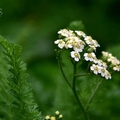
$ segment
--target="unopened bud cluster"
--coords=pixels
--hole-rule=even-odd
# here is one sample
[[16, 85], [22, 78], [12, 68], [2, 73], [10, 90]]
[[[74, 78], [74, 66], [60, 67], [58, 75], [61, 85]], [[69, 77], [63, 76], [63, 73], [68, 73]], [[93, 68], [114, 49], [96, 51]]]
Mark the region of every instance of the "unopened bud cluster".
[[99, 75], [100, 75], [106, 79], [111, 79], [111, 72], [116, 71], [120, 71], [120, 61], [110, 53], [102, 51], [103, 58], [102, 56], [103, 59], [98, 59], [95, 54], [96, 52], [97, 47], [101, 47], [100, 46], [97, 41], [98, 40], [94, 40], [91, 36], [87, 36], [83, 31], [77, 31], [79, 30], [73, 31], [74, 30], [61, 29], [58, 33], [60, 37], [60, 39], [58, 39], [53, 43], [57, 44], [60, 49], [69, 49], [70, 51], [70, 55], [73, 60], [74, 58], [74, 61], [79, 62], [82, 58], [86, 61], [92, 62], [91, 63], [90, 69], [94, 74]]
[[56, 111], [54, 116], [50, 116], [50, 115], [45, 116], [45, 120], [62, 120], [63, 116], [62, 113], [61, 115], [59, 111]]

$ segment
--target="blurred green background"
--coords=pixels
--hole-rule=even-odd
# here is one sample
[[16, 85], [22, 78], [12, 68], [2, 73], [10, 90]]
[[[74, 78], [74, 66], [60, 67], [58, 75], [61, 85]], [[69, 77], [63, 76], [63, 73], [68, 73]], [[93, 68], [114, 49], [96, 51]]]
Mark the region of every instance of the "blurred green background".
[[[17, 43], [23, 46], [23, 51], [22, 58], [27, 64], [29, 76], [29, 81], [33, 88], [35, 99], [38, 104], [41, 111], [43, 115], [49, 114], [53, 114], [55, 110], [59, 110], [63, 115], [65, 120], [82, 120], [79, 108], [77, 108], [76, 102], [73, 97], [73, 95], [66, 84], [61, 75], [57, 62], [54, 49], [55, 49], [54, 42], [58, 37], [57, 31], [68, 26], [72, 21], [82, 21], [85, 27], [85, 31], [87, 35], [90, 35], [99, 42], [101, 46], [99, 50], [106, 50], [112, 53], [120, 59], [120, 0], [28, 0], [0, 0], [0, 8], [2, 8], [3, 14], [0, 18], [0, 34], [10, 41]], [[120, 79], [119, 81], [120, 75], [119, 73], [114, 76], [112, 80], [105, 81], [101, 91], [96, 95], [95, 102], [91, 108], [89, 112], [90, 112], [91, 120], [107, 120], [105, 119], [114, 120], [120, 120]], [[87, 83], [91, 84], [87, 79]], [[84, 91], [84, 86], [82, 90]]]

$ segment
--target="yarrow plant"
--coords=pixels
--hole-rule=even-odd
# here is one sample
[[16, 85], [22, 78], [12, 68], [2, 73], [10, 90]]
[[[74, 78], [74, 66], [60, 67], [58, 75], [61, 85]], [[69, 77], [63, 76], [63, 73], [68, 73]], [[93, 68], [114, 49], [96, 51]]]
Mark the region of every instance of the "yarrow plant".
[[[88, 114], [88, 109], [93, 98], [95, 94], [99, 88], [105, 78], [107, 80], [112, 78], [112, 74], [115, 72], [119, 72], [120, 70], [120, 60], [119, 60], [110, 53], [108, 52], [102, 51], [102, 53], [101, 58], [98, 58], [96, 54], [97, 52], [97, 48], [101, 46], [100, 45], [97, 40], [93, 39], [91, 36], [85, 35], [87, 34], [82, 31], [76, 30], [60, 29], [62, 30], [58, 31], [59, 39], [55, 40], [54, 42], [58, 47], [58, 49], [56, 49], [57, 58], [59, 66], [63, 76], [70, 87], [71, 88], [76, 99], [80, 108], [81, 109], [85, 120], [90, 120], [90, 118]], [[80, 96], [78, 96], [76, 89], [76, 78], [84, 75], [88, 75], [89, 74], [94, 74], [100, 77], [100, 79], [99, 81], [87, 102], [86, 105], [83, 105], [81, 100]], [[71, 83], [66, 76], [66, 72], [64, 72], [63, 67], [61, 61], [61, 53], [66, 50], [69, 51], [70, 56], [72, 63], [74, 67], [73, 73], [72, 84]], [[80, 61], [82, 65], [83, 61], [84, 61], [88, 63], [87, 72], [83, 74], [78, 74], [76, 68], [77, 70], [77, 66]]]

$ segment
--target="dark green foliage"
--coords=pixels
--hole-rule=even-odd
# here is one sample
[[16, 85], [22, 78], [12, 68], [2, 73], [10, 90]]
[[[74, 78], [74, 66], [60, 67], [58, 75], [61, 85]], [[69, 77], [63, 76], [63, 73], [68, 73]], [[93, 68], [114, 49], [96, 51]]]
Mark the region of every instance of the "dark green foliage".
[[20, 59], [22, 48], [21, 46], [14, 44], [11, 43], [7, 41], [2, 37], [0, 35], [0, 43], [3, 47], [4, 49], [5, 60], [7, 61], [8, 71], [8, 84], [9, 92], [11, 95], [11, 100], [10, 107], [12, 114], [12, 120], [41, 120], [41, 114], [37, 108], [38, 107], [35, 103], [33, 97], [33, 96], [30, 85], [29, 84], [27, 81], [27, 76], [29, 75], [25, 72], [26, 70], [26, 64]]
[[8, 91], [10, 88], [8, 84], [7, 78], [8, 76], [8, 68], [6, 64], [5, 65], [5, 60], [3, 60], [3, 54], [0, 53], [0, 120], [2, 119], [3, 120], [12, 120], [10, 119], [11, 117], [11, 112], [9, 104], [10, 104], [11, 98], [10, 93], [9, 95]]

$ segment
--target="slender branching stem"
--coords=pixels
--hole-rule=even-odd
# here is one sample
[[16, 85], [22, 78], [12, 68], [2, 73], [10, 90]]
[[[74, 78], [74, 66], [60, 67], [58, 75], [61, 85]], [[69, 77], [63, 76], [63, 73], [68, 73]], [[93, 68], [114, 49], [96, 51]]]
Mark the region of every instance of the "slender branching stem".
[[90, 75], [90, 73], [84, 73], [80, 74], [76, 74], [73, 76], [78, 77], [89, 75]]
[[[78, 76], [76, 74], [76, 69], [77, 63], [73, 63], [74, 67], [73, 78], [72, 84], [71, 84], [66, 76], [62, 67], [60, 55], [60, 52], [58, 52], [58, 54], [57, 58], [60, 69], [63, 76], [65, 80], [71, 89], [79, 106], [79, 107], [81, 110], [83, 114], [85, 120], [90, 120], [89, 117], [89, 116], [83, 105], [81, 100], [78, 95], [76, 88], [76, 79]], [[83, 76], [82, 74], [81, 76]]]
[[79, 77], [89, 75], [91, 74], [88, 72], [90, 64], [90, 62], [88, 65], [85, 73], [81, 73], [75, 74], [75, 77]]
[[93, 98], [101, 85], [103, 81], [103, 79], [100, 79], [94, 90], [91, 95], [86, 105], [85, 110], [88, 111], [90, 105], [93, 99]]
[[58, 59], [57, 57], [59, 67], [60, 67], [61, 72], [65, 80], [71, 89], [72, 87], [72, 86], [68, 79], [67, 78], [62, 67], [60, 55], [60, 51], [58, 54]]
[[89, 116], [84, 107], [81, 100], [78, 95], [77, 93], [76, 86], [76, 75], [75, 77], [76, 71], [76, 66], [77, 64], [75, 62], [74, 67], [74, 72], [73, 79], [72, 90], [78, 104], [83, 114], [85, 120], [90, 120], [89, 117]]

